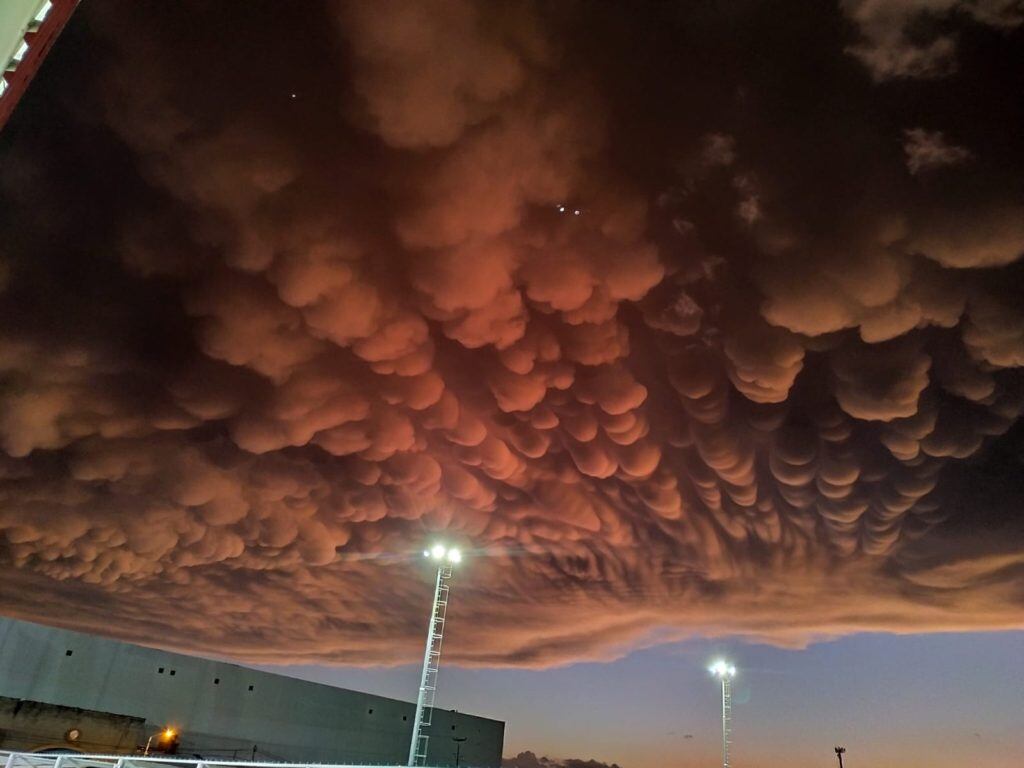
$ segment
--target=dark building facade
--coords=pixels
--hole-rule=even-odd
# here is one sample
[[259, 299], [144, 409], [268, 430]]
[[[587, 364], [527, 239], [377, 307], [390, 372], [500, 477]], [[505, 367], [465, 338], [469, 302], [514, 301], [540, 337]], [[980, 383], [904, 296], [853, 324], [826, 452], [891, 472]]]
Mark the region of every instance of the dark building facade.
[[[139, 751], [153, 737], [152, 748], [162, 750], [160, 732], [173, 728], [177, 755], [212, 759], [255, 759], [267, 761], [405, 765], [416, 706], [411, 703], [294, 679], [227, 663], [193, 657], [9, 619], [0, 619], [0, 749], [23, 751], [60, 748], [117, 754]], [[455, 765], [455, 738], [459, 738], [460, 765], [498, 768], [501, 762], [504, 722], [445, 710], [435, 709], [429, 732], [428, 765]]]

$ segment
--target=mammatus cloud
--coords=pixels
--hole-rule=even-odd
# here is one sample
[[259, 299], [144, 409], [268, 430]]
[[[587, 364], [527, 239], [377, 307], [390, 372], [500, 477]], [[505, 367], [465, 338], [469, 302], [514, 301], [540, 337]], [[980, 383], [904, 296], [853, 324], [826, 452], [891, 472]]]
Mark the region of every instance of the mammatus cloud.
[[[65, 51], [93, 51], [88, 68], [59, 59], [3, 136], [0, 165], [0, 413], [0, 608], [7, 614], [160, 644], [263, 661], [408, 662], [418, 653], [431, 574], [418, 552], [437, 537], [461, 544], [468, 556], [456, 577], [448, 652], [462, 664], [556, 664], [692, 634], [734, 633], [788, 644], [860, 630], [927, 631], [1020, 627], [1022, 527], [1008, 505], [1020, 467], [1024, 314], [1021, 310], [1024, 192], [1005, 52], [1022, 42], [1014, 24], [986, 21], [989, 4], [937, 8], [970, 51], [940, 93], [922, 81], [917, 99], [895, 98], [870, 61], [849, 57], [849, 47], [905, 35], [905, 13], [886, 27], [869, 4], [820, 6], [806, 26], [762, 25], [755, 10], [716, 17], [675, 8], [431, 2], [330, 3], [299, 18], [287, 7], [90, 3], [75, 18]], [[735, 49], [738, 28], [765, 30], [759, 50]], [[950, 92], [963, 95], [954, 114], [943, 109]]]

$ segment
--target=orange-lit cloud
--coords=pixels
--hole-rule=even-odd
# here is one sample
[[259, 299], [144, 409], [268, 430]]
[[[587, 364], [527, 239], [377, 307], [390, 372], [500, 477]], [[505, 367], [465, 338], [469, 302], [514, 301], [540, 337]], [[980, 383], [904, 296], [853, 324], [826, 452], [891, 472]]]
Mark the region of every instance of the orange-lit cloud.
[[[1024, 315], [1021, 311], [1024, 189], [1008, 169], [1024, 157], [1014, 137], [992, 142], [1000, 127], [913, 114], [884, 90], [893, 76], [969, 77], [948, 51], [903, 51], [905, 13], [889, 19], [856, 2], [820, 12], [854, 20], [813, 43], [837, 103], [805, 90], [784, 29], [773, 40], [788, 88], [765, 78], [756, 57], [694, 77], [734, 22], [649, 10], [435, 0], [385, 4], [337, 2], [303, 20], [270, 8], [221, 24], [225, 9], [128, 2], [81, 10], [79, 36], [104, 58], [64, 88], [66, 125], [13, 131], [0, 157], [3, 242], [0, 264], [0, 610], [13, 615], [165, 645], [265, 661], [405, 662], [416, 657], [430, 581], [419, 551], [436, 538], [460, 543], [468, 555], [456, 578], [449, 651], [461, 663], [542, 665], [600, 657], [694, 633], [734, 633], [789, 645], [860, 630], [926, 631], [1020, 627], [1023, 533], [1011, 516], [971, 508], [972, 483], [1011, 484], [1024, 394]], [[963, 34], [1014, 36], [1017, 23], [988, 21], [976, 12]], [[679, 72], [647, 68], [637, 45]], [[280, 24], [297, 23], [303, 33], [280, 39]]]

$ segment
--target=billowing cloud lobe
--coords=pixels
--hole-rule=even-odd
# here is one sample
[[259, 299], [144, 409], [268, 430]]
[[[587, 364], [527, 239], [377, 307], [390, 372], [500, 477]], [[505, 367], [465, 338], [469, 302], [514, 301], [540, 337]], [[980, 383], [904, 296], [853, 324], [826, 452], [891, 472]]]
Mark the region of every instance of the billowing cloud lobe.
[[[392, 663], [414, 658], [430, 579], [418, 551], [436, 538], [459, 543], [469, 555], [456, 578], [449, 651], [461, 663], [541, 665], [608, 655], [689, 633], [735, 633], [787, 643], [863, 629], [909, 631], [1020, 626], [1021, 524], [1011, 516], [971, 509], [972, 477], [999, 484], [1017, 473], [1024, 356], [1022, 146], [1010, 128], [1005, 52], [1021, 42], [1018, 22], [938, 3], [932, 13], [964, 27], [908, 50], [907, 14], [881, 14], [866, 2], [819, 8], [813, 29], [764, 26], [755, 7], [719, 18], [681, 8], [403, 0], [383, 5], [333, 1], [299, 19], [289, 7], [128, 2], [84, 6], [0, 145], [0, 301], [0, 609], [21, 617], [254, 660]], [[922, 91], [914, 105], [890, 92], [899, 78]], [[976, 101], [953, 113], [940, 102], [958, 94]], [[751, 30], [764, 31], [757, 51], [735, 42]], [[97, 53], [90, 67], [74, 67], [82, 45]]]

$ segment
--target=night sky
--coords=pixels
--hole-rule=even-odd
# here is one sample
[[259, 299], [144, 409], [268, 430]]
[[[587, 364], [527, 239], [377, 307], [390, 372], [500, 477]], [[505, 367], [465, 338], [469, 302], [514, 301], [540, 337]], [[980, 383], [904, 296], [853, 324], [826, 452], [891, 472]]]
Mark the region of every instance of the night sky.
[[[736, 764], [773, 767], [829, 764], [833, 742], [849, 741], [849, 765], [1020, 766], [1024, 608], [1024, 11], [1016, 1], [669, 2], [233, 1], [85, 0], [0, 138], [0, 613], [253, 664], [301, 666], [301, 675], [409, 699], [414, 691], [432, 575], [421, 549], [441, 539], [467, 552], [455, 579], [439, 704], [510, 720], [506, 753], [619, 762], [624, 768], [707, 765], [717, 759], [716, 690], [704, 667], [719, 652], [736, 659]], [[519, 768], [561, 766], [521, 756]]]

